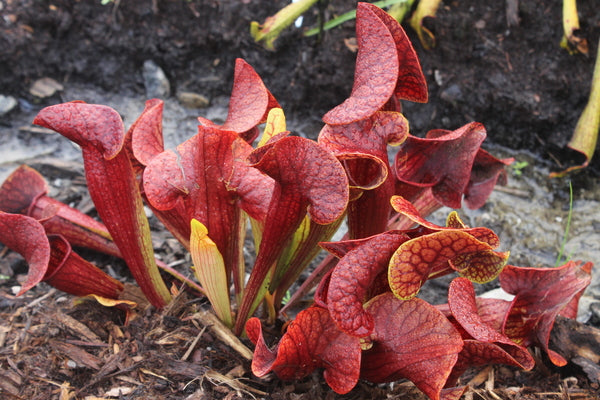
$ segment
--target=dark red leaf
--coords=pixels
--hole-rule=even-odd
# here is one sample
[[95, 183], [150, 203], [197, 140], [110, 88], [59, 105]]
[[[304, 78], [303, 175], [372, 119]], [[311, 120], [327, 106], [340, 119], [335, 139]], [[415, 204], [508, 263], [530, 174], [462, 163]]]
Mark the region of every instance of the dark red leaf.
[[[496, 343], [479, 341], [471, 339], [466, 339], [463, 348], [448, 380], [448, 384], [455, 384], [458, 379], [468, 368], [493, 364], [503, 364], [518, 367], [527, 370], [531, 370], [534, 366], [535, 362], [526, 349], [518, 346], [503, 348], [503, 346]], [[519, 352], [513, 355], [510, 351], [518, 348], [522, 348]]]
[[136, 175], [127, 151], [122, 151], [125, 135], [123, 123], [118, 113], [109, 107], [78, 102], [71, 102], [43, 108], [34, 120], [34, 124], [40, 125], [58, 132], [81, 146], [88, 188], [92, 199], [101, 218], [119, 249], [133, 276], [150, 302], [158, 308], [165, 306], [172, 298], [161, 277], [154, 256], [148, 221], [146, 217]]
[[24, 215], [7, 213], [0, 211], [0, 241], [9, 248], [23, 256], [29, 266], [29, 272], [25, 282], [22, 286], [19, 295], [30, 289], [42, 281], [47, 271], [50, 258], [50, 245], [43, 226], [35, 219]]
[[120, 251], [112, 240], [110, 235], [104, 225], [87, 215], [54, 199], [47, 196], [47, 184], [41, 175], [35, 170], [23, 164], [13, 172], [5, 181], [0, 189], [0, 211], [15, 213], [20, 213], [30, 216], [43, 224], [47, 234], [61, 234], [74, 246], [85, 247], [121, 258]]
[[410, 380], [431, 399], [440, 399], [440, 394], [463, 346], [463, 341], [460, 335], [443, 314], [423, 300], [417, 298], [405, 301], [395, 298], [390, 292], [376, 297], [366, 306], [366, 310], [373, 315], [375, 326], [371, 336], [372, 348], [364, 352], [361, 367], [361, 378], [377, 383], [394, 381], [405, 378]]
[[106, 159], [112, 159], [121, 151], [125, 134], [123, 123], [118, 113], [113, 109], [105, 105], [88, 104], [78, 101], [46, 107], [34, 119], [33, 123], [54, 130], [84, 148], [94, 148]]
[[369, 237], [368, 238], [344, 240], [333, 242], [323, 242], [319, 244], [321, 247], [338, 258], [342, 258], [349, 252], [361, 246], [371, 240], [373, 238]]
[[[151, 99], [146, 102], [144, 111], [131, 126], [127, 133], [125, 146], [132, 156], [132, 164], [138, 176], [143, 197], [144, 196], [143, 189], [142, 177], [145, 166], [149, 164], [153, 158], [164, 151], [164, 143], [162, 122], [163, 108], [164, 104], [162, 100], [156, 99]], [[176, 204], [173, 208], [166, 210], [160, 210], [156, 208], [144, 197], [148, 206], [149, 206], [154, 214], [185, 248], [189, 250], [190, 232], [190, 221], [186, 218], [184, 209], [181, 203]]]
[[268, 176], [256, 169], [250, 166], [247, 160], [253, 149], [245, 140], [237, 139], [232, 143], [232, 150], [234, 157], [231, 176], [226, 180], [226, 184], [229, 191], [234, 192], [239, 200], [239, 206], [251, 217], [259, 221], [265, 221], [274, 185], [274, 181]]
[[395, 159], [395, 170], [399, 180], [417, 187], [431, 187], [434, 197], [442, 204], [452, 208], [460, 208], [463, 195], [471, 178], [471, 172], [476, 155], [486, 135], [485, 128], [479, 123], [473, 122], [451, 132], [446, 130], [444, 135], [429, 135], [425, 138], [420, 138], [410, 135], [400, 147]]
[[486, 324], [479, 315], [473, 285], [468, 279], [459, 277], [454, 279], [450, 284], [448, 296], [448, 303], [453, 316], [456, 320], [469, 334], [473, 338], [480, 341], [489, 342], [496, 342], [512, 344], [514, 343], [507, 337]]
[[371, 116], [362, 120], [346, 125], [326, 125], [319, 134], [319, 143], [330, 150], [340, 161], [346, 170], [353, 193], [348, 210], [348, 225], [349, 237], [353, 239], [371, 236], [386, 230], [390, 212], [389, 199], [394, 191], [394, 178], [389, 165], [387, 149], [388, 144], [397, 145], [404, 141], [408, 132], [408, 123], [402, 114], [394, 112], [377, 112]]
[[[373, 189], [381, 185], [385, 180], [389, 173], [387, 145], [400, 145], [405, 139], [408, 133], [408, 122], [402, 114], [394, 112], [377, 112], [369, 117], [346, 125], [325, 125], [319, 134], [318, 143], [331, 151], [344, 165], [348, 174], [351, 187], [367, 190]], [[352, 162], [356, 160], [365, 160], [365, 163], [360, 164], [360, 168], [353, 166]]]
[[366, 240], [361, 246], [348, 252], [342, 257], [333, 271], [328, 288], [327, 305], [331, 317], [341, 330], [352, 336], [361, 337], [370, 334], [373, 328], [373, 316], [363, 309], [363, 304], [367, 301], [366, 296], [374, 281], [381, 272], [386, 270], [391, 256], [401, 243], [409, 239], [404, 233], [383, 233]]
[[324, 376], [327, 383], [336, 393], [343, 394], [349, 392], [357, 383], [360, 371], [361, 353], [359, 339], [347, 335], [339, 330], [330, 318], [326, 309], [311, 307], [299, 313], [297, 317], [290, 325], [280, 341], [275, 351], [271, 351], [264, 342], [260, 321], [256, 318], [251, 318], [246, 324], [246, 331], [250, 340], [256, 344], [252, 366], [252, 370], [255, 375], [261, 377], [272, 371], [276, 373], [279, 378], [285, 380], [293, 380], [305, 377], [317, 368], [325, 368]]
[[29, 209], [38, 197], [45, 195], [48, 191], [47, 183], [39, 173], [26, 165], [22, 165], [10, 174], [0, 187], [0, 211], [11, 213], [28, 214]]
[[461, 375], [468, 367], [496, 363], [500, 363], [518, 366], [525, 369], [532, 369], [535, 362], [525, 347], [520, 346], [491, 326], [487, 324], [479, 314], [473, 284], [467, 278], [457, 278], [452, 281], [449, 289], [448, 298], [449, 307], [455, 320], [474, 340], [466, 342], [453, 373], [457, 376]]
[[419, 61], [416, 53], [404, 30], [397, 20], [381, 9], [371, 4], [363, 3], [368, 7], [385, 23], [393, 37], [396, 45], [399, 64], [399, 74], [397, 84], [395, 90], [395, 97], [401, 100], [407, 100], [415, 102], [426, 103], [428, 100], [428, 93], [427, 84]]
[[[239, 249], [243, 240], [240, 235], [240, 228], [242, 221], [242, 213], [236, 203], [237, 197], [236, 192], [228, 189], [227, 180], [231, 177], [234, 164], [233, 143], [240, 138], [237, 133], [204, 126], [198, 126], [198, 134], [182, 143], [174, 150], [167, 150], [155, 156], [145, 169], [143, 177], [144, 190], [150, 204], [158, 210], [169, 210], [181, 205], [187, 225], [184, 232], [180, 232], [180, 236], [189, 237], [190, 231], [189, 221], [196, 219], [206, 226], [209, 236], [214, 242], [223, 257], [228, 277], [231, 277], [231, 271], [237, 271], [243, 263]], [[242, 283], [237, 280], [238, 275], [234, 274], [236, 289], [241, 291]]]
[[[576, 319], [578, 315], [579, 301], [581, 297], [584, 293], [585, 289], [583, 289], [577, 293], [565, 307], [560, 311], [559, 315], [568, 318], [572, 319]], [[593, 269], [593, 265], [591, 262], [587, 262], [580, 268], [585, 272], [591, 275]]]
[[48, 268], [43, 280], [52, 286], [67, 293], [77, 296], [97, 295], [105, 298], [114, 299], [118, 299], [123, 289], [123, 284], [111, 277], [94, 265], [80, 257], [79, 255], [72, 251], [70, 244], [61, 235], [51, 235], [48, 237], [51, 247], [51, 256]]
[[489, 326], [496, 331], [501, 332], [505, 317], [510, 309], [511, 302], [503, 299], [487, 298], [478, 297], [476, 300], [478, 310], [478, 314], [483, 321]]
[[160, 153], [164, 150], [164, 143], [162, 121], [164, 102], [158, 98], [146, 101], [143, 112], [129, 129], [128, 134], [131, 141], [131, 148], [135, 159], [145, 166], [149, 164], [153, 157]]
[[4, 243], [7, 247], [20, 254], [24, 257], [29, 266], [29, 271], [18, 295], [23, 294], [42, 281], [46, 281], [51, 285], [65, 292], [80, 296], [95, 294], [110, 298], [117, 298], [123, 289], [123, 285], [93, 265], [72, 252], [70, 244], [61, 236], [55, 235], [48, 237], [42, 225], [35, 219], [25, 215], [4, 213], [0, 211], [0, 242]]
[[357, 7], [356, 22], [356, 31], [358, 50], [353, 88], [350, 97], [341, 104], [328, 112], [323, 118], [324, 122], [330, 125], [343, 125], [369, 117], [379, 110], [384, 108], [392, 96], [413, 101], [427, 102], [427, 85], [415, 52], [400, 24], [381, 9], [369, 3], [359, 3]]
[[323, 308], [327, 309], [327, 300], [329, 284], [333, 270], [334, 265], [330, 270], [324, 272], [322, 277], [318, 283], [315, 289], [314, 296], [314, 305]]
[[254, 267], [247, 284], [239, 310], [236, 325], [236, 332], [240, 333], [246, 320], [256, 305], [256, 298], [268, 272], [277, 259], [308, 212], [312, 221], [324, 225], [332, 223], [342, 217], [346, 209], [349, 195], [348, 180], [343, 168], [337, 159], [329, 152], [314, 142], [304, 138], [293, 136], [280, 139], [261, 147], [250, 155], [250, 161], [254, 162], [253, 166], [274, 179], [276, 183], [272, 195], [261, 241]]
[[427, 228], [433, 232], [438, 231], [451, 230], [455, 230], [459, 229], [471, 235], [477, 239], [490, 245], [491, 248], [497, 248], [500, 243], [499, 237], [494, 232], [488, 228], [482, 227], [469, 228], [462, 222], [456, 212], [451, 212], [448, 216], [446, 223], [447, 227], [442, 227], [425, 220], [413, 204], [401, 196], [392, 196], [390, 201], [394, 210], [420, 225]]
[[216, 127], [225, 131], [232, 131], [242, 135], [250, 131], [254, 132], [243, 139], [254, 139], [250, 136], [255, 136], [259, 133], [253, 129], [259, 124], [265, 122], [270, 108], [280, 107], [275, 99], [265, 86], [261, 78], [256, 72], [247, 62], [240, 58], [237, 58], [235, 67], [233, 88], [230, 101], [228, 114], [225, 123], [221, 126], [216, 125], [211, 121], [204, 118], [198, 118], [201, 124], [211, 127]]
[[574, 297], [589, 285], [591, 278], [589, 271], [589, 263], [584, 264], [580, 262], [570, 261], [559, 268], [529, 268], [507, 265], [500, 277], [501, 286], [506, 292], [515, 295], [509, 312], [505, 319], [503, 328], [506, 335], [516, 342], [524, 346], [537, 344], [548, 353], [550, 359], [554, 364], [561, 366], [566, 364], [566, 360], [557, 353], [548, 348], [549, 337], [556, 317], [564, 307], [568, 305]]
[[371, 6], [360, 2], [357, 7], [356, 22], [356, 34], [358, 47], [353, 88], [349, 98], [342, 103], [325, 114], [323, 121], [330, 125], [339, 125], [351, 123], [369, 117], [383, 107], [393, 94], [398, 81], [399, 69], [399, 58], [394, 37], [385, 23], [378, 15]]
[[348, 197], [348, 180], [342, 166], [332, 154], [314, 142], [304, 138], [291, 136], [284, 138], [264, 147], [267, 151], [261, 154], [259, 160], [251, 154], [250, 161], [254, 162], [253, 166], [274, 179], [280, 185], [282, 192], [294, 190], [300, 192], [299, 195], [306, 199], [310, 204], [308, 209], [311, 219], [320, 224], [328, 224], [340, 218], [346, 209]]
[[496, 184], [506, 185], [507, 177], [505, 167], [513, 162], [514, 158], [498, 159], [482, 149], [479, 149], [475, 158], [471, 172], [471, 176], [465, 192], [464, 201], [468, 208], [473, 209], [477, 209], [483, 206]]

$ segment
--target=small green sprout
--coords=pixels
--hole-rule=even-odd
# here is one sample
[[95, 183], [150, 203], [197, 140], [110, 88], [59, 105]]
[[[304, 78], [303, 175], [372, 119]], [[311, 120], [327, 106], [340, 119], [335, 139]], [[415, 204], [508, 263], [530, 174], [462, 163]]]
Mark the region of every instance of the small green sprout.
[[[381, 8], [390, 7], [390, 16], [391, 15], [400, 22], [411, 8], [415, 0], [384, 0], [380, 1], [371, 3]], [[334, 28], [343, 23], [356, 18], [356, 10], [351, 10], [332, 19], [324, 23], [322, 29], [324, 31]], [[305, 32], [303, 36], [309, 37], [317, 34], [321, 32], [321, 27], [315, 27]]]
[[573, 190], [572, 183], [573, 182], [569, 181], [569, 207], [565, 229], [563, 236], [563, 238], [559, 252], [555, 263], [555, 267], [557, 267], [563, 263], [567, 262], [570, 258], [570, 256], [567, 257], [563, 256], [565, 247], [569, 232], [572, 218], [573, 208]]
[[511, 165], [512, 171], [515, 176], [521, 176], [522, 174], [523, 169], [529, 166], [529, 162], [525, 161], [517, 161]]

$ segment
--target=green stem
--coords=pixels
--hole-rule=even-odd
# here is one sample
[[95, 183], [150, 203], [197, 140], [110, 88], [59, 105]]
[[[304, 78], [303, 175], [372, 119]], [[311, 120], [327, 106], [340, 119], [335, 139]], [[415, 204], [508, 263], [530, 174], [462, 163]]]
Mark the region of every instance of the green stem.
[[573, 206], [573, 192], [572, 183], [573, 182], [569, 181], [569, 208], [565, 230], [563, 238], [558, 256], [555, 263], [555, 267], [558, 267], [562, 262], [564, 251], [570, 228], [572, 218]]

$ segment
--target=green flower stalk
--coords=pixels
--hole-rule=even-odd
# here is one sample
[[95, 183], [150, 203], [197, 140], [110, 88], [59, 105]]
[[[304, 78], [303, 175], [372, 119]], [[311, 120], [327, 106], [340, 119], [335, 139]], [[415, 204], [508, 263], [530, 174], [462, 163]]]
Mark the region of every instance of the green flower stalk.
[[274, 42], [285, 28], [289, 26], [301, 15], [317, 2], [317, 0], [298, 0], [281, 9], [281, 10], [274, 15], [267, 18], [263, 24], [253, 21], [251, 22], [250, 31], [251, 35], [257, 43], [260, 42], [264, 42], [265, 47], [270, 50], [274, 50]]
[[592, 79], [591, 90], [588, 102], [578, 121], [573, 135], [568, 145], [569, 148], [581, 153], [585, 156], [585, 162], [578, 166], [572, 166], [561, 172], [552, 173], [550, 177], [561, 177], [574, 170], [585, 168], [591, 160], [596, 147], [600, 125], [600, 50], [597, 54]]

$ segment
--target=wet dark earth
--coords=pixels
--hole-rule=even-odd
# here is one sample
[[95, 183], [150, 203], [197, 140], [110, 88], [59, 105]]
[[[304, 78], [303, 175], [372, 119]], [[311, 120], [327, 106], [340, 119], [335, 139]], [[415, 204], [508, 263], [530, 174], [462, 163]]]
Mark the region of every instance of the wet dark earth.
[[[13, 96], [21, 101], [21, 108], [34, 107], [40, 102], [28, 92], [35, 79], [50, 77], [63, 84], [71, 82], [86, 83], [114, 93], [127, 92], [144, 93], [143, 64], [150, 59], [161, 67], [170, 81], [172, 94], [188, 91], [200, 93], [209, 99], [229, 93], [235, 58], [242, 57], [254, 67], [289, 115], [298, 119], [317, 119], [348, 96], [351, 87], [355, 54], [343, 41], [355, 36], [352, 21], [319, 36], [302, 37], [303, 28], [318, 26], [318, 14], [327, 19], [353, 8], [355, 2], [344, 0], [322, 1], [304, 16], [303, 27], [285, 30], [273, 52], [253, 42], [248, 32], [250, 20], [262, 21], [284, 5], [284, 1], [231, 0], [217, 1], [175, 1], [145, 0], [123, 1], [101, 5], [99, 1], [69, 1], [3, 0], [0, 40], [0, 94]], [[559, 47], [562, 34], [562, 7], [559, 1], [549, 2], [540, 0], [488, 2], [470, 1], [443, 1], [436, 18], [425, 21], [437, 37], [437, 46], [431, 51], [423, 50], [411, 28], [406, 29], [415, 45], [429, 84], [430, 101], [427, 105], [405, 104], [405, 113], [411, 122], [414, 135], [436, 128], [454, 129], [475, 119], [487, 127], [490, 141], [513, 148], [526, 149], [556, 162], [569, 163], [573, 155], [564, 153], [563, 149], [587, 100], [600, 31], [600, 17], [595, 0], [578, 0], [581, 28], [579, 34], [589, 42], [589, 53], [571, 55]], [[516, 16], [509, 11], [510, 3], [518, 5]], [[597, 158], [593, 163], [597, 173]]]

